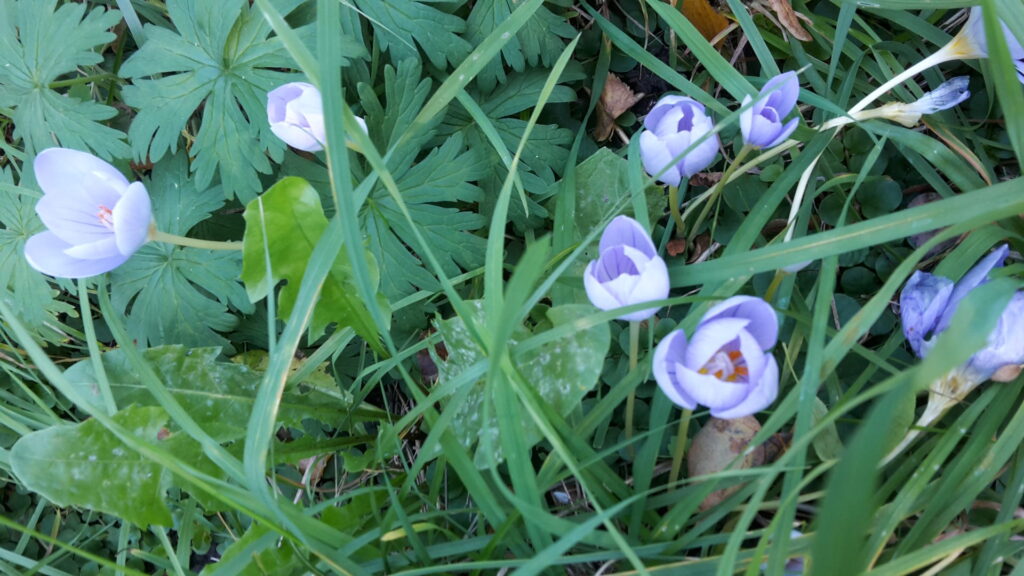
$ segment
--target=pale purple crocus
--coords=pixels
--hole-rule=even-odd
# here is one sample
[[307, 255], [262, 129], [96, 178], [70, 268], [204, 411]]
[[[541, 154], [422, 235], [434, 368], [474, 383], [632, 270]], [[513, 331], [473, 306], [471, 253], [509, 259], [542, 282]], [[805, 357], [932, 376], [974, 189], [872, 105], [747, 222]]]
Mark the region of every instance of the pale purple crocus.
[[[900, 311], [904, 334], [916, 355], [922, 358], [927, 356], [934, 344], [937, 336], [947, 329], [961, 301], [973, 290], [986, 282], [991, 271], [1002, 265], [1009, 252], [1008, 245], [1003, 245], [987, 255], [955, 284], [947, 278], [919, 271], [910, 278], [900, 295]], [[988, 379], [1002, 367], [1024, 363], [1024, 293], [1018, 292], [1013, 297], [1001, 316], [985, 347], [973, 355], [966, 365], [960, 369], [963, 377], [977, 383]]]
[[[963, 59], [988, 58], [988, 47], [981, 7], [973, 7], [970, 12], [968, 20], [962, 29], [953, 39], [947, 47], [955, 57]], [[1024, 84], [1024, 48], [1004, 22], [1000, 21], [1001, 28], [1012, 60], [1014, 61], [1020, 82]]]
[[698, 405], [708, 406], [713, 417], [724, 419], [740, 418], [761, 411], [774, 401], [778, 392], [778, 366], [770, 351], [778, 338], [778, 322], [774, 310], [762, 299], [749, 296], [734, 296], [712, 307], [701, 320], [689, 342], [683, 330], [673, 331], [657, 345], [653, 360], [653, 372], [660, 388], [676, 405], [693, 411]]
[[[647, 173], [673, 186], [679, 186], [683, 179], [687, 179], [708, 167], [718, 154], [719, 140], [717, 134], [711, 134], [715, 126], [703, 105], [689, 97], [674, 95], [669, 95], [661, 98], [644, 120], [645, 131], [641, 134], [639, 144], [642, 162]], [[709, 134], [707, 138], [694, 146], [701, 138]]]
[[[322, 150], [326, 141], [326, 133], [321, 93], [314, 85], [303, 82], [293, 82], [279, 87], [268, 93], [268, 104], [267, 109], [268, 119], [272, 132], [291, 147], [308, 152], [316, 152]], [[365, 121], [358, 116], [354, 118], [365, 133], [367, 129]]]
[[36, 212], [49, 230], [30, 237], [25, 246], [25, 257], [31, 266], [42, 273], [57, 277], [82, 278], [104, 273], [121, 265], [149, 239], [152, 219], [150, 198], [142, 182], [130, 183], [119, 171], [108, 163], [88, 153], [62, 148], [49, 148], [39, 153], [33, 162], [36, 179], [44, 193], [36, 206]]
[[799, 94], [799, 81], [795, 72], [791, 71], [776, 76], [767, 82], [755, 99], [748, 94], [741, 103], [746, 108], [740, 115], [740, 126], [744, 144], [756, 148], [771, 148], [785, 141], [797, 127], [798, 118], [794, 117], [788, 121], [783, 121], [794, 110]]
[[[665, 299], [669, 293], [669, 279], [666, 264], [658, 254], [649, 234], [638, 222], [626, 216], [617, 216], [605, 229], [599, 243], [599, 258], [590, 262], [584, 271], [584, 286], [590, 301], [600, 310], [612, 310], [626, 306]], [[619, 320], [640, 321], [652, 317], [660, 307], [654, 307], [618, 316]]]

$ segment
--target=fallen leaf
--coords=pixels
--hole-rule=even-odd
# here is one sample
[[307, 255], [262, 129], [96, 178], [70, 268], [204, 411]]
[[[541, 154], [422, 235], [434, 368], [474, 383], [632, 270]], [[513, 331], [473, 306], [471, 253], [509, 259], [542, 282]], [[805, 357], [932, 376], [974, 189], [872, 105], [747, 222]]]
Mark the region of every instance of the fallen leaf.
[[643, 93], [635, 94], [632, 89], [614, 74], [609, 74], [607, 78], [596, 110], [597, 118], [593, 134], [597, 141], [607, 140], [613, 133], [615, 126], [615, 121], [623, 114], [644, 97]]
[[[683, 0], [681, 12], [697, 29], [705, 39], [710, 42], [729, 26], [729, 20], [718, 11], [706, 0]], [[670, 3], [675, 6], [678, 0]]]

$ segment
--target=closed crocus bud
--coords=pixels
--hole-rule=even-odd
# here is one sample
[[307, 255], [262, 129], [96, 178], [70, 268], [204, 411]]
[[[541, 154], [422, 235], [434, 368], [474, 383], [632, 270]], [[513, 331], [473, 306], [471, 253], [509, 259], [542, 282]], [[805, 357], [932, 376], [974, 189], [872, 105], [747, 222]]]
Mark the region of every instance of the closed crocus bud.
[[35, 176], [44, 194], [36, 206], [36, 212], [49, 230], [30, 237], [25, 246], [25, 257], [31, 266], [42, 273], [57, 277], [82, 278], [104, 273], [121, 265], [148, 240], [151, 222], [151, 201], [142, 182], [130, 183], [119, 171], [108, 163], [88, 153], [62, 148], [50, 148], [39, 153], [34, 160]]
[[274, 134], [291, 147], [308, 152], [322, 151], [326, 137], [321, 94], [317, 88], [309, 83], [293, 82], [276, 88], [268, 94], [268, 121]]
[[790, 71], [776, 76], [767, 82], [756, 98], [747, 95], [742, 102], [742, 106], [747, 107], [740, 115], [740, 126], [744, 143], [755, 148], [771, 148], [781, 143], [791, 135], [797, 126], [798, 118], [795, 117], [786, 122], [782, 121], [794, 110], [799, 94], [799, 82], [795, 72]]
[[875, 118], [885, 118], [899, 123], [907, 127], [915, 127], [919, 122], [922, 115], [931, 114], [954, 107], [970, 97], [970, 93], [968, 89], [969, 78], [965, 76], [951, 78], [913, 103], [891, 102], [877, 108], [855, 113], [851, 116], [857, 120], [865, 120]]
[[[665, 299], [669, 293], [669, 279], [666, 264], [658, 255], [648, 233], [634, 219], [624, 216], [617, 216], [607, 227], [602, 235], [599, 246], [599, 258], [589, 263], [584, 273], [584, 285], [590, 301], [601, 310], [610, 310], [635, 304]], [[655, 307], [620, 316], [619, 320], [636, 321], [644, 320], [655, 314], [660, 307]]]
[[[691, 145], [714, 130], [714, 123], [706, 113], [703, 105], [689, 97], [670, 95], [661, 98], [644, 120], [645, 131], [640, 136], [640, 147], [642, 162], [647, 173], [673, 186], [679, 186], [680, 182], [707, 168], [716, 157], [719, 146], [718, 134], [713, 134], [691, 150]], [[679, 156], [689, 149], [684, 156]]]
[[681, 329], [671, 333], [656, 346], [653, 361], [653, 371], [660, 389], [677, 405], [692, 410], [698, 405], [707, 406], [715, 418], [730, 419], [752, 415], [771, 404], [778, 394], [778, 369], [775, 359], [768, 351], [776, 342], [778, 331], [777, 318], [771, 306], [761, 299], [747, 296], [735, 296], [713, 307], [702, 319], [689, 342]]

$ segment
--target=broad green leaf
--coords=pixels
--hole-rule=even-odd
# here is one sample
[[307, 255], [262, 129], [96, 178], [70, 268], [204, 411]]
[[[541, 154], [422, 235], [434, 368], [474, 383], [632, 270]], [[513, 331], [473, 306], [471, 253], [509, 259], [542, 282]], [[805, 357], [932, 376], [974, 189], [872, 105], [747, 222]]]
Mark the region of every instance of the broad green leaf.
[[55, 10], [56, 0], [17, 0], [0, 7], [0, 67], [4, 72], [0, 77], [0, 106], [13, 108], [14, 136], [24, 139], [26, 151], [39, 151], [58, 143], [64, 147], [89, 150], [106, 159], [127, 156], [130, 150], [124, 140], [124, 133], [100, 123], [118, 114], [115, 108], [52, 90], [49, 85], [62, 76], [77, 72], [79, 68], [98, 64], [104, 58], [93, 48], [114, 41], [115, 35], [109, 30], [120, 21], [120, 12], [98, 8], [87, 12], [85, 3], [65, 3]]
[[[217, 348], [187, 348], [179, 346], [165, 346], [144, 350], [143, 355], [173, 396], [198, 423], [220, 439], [235, 439], [244, 433], [263, 373], [242, 364], [216, 361], [221, 351]], [[369, 409], [355, 413], [351, 411], [351, 401], [340, 397], [336, 392], [332, 396], [323, 389], [313, 388], [302, 391], [290, 386], [285, 392], [277, 417], [282, 425], [298, 426], [307, 418], [338, 426], [348, 419], [363, 419], [380, 413]], [[119, 406], [135, 405], [154, 405], [156, 400], [137, 376], [125, 354], [118, 349], [102, 354], [102, 360], [115, 400]], [[102, 406], [92, 362], [86, 359], [75, 364], [64, 373], [69, 381], [98, 406]]]
[[[567, 21], [541, 6], [531, 18], [501, 50], [501, 58], [495, 58], [485, 66], [477, 76], [477, 81], [483, 89], [489, 91], [496, 85], [505, 83], [507, 76], [502, 61], [517, 72], [524, 72], [526, 65], [550, 67], [565, 47], [564, 39], [572, 38], [577, 32]], [[476, 46], [510, 16], [517, 6], [514, 0], [483, 0], [475, 3], [467, 21], [466, 39]]]
[[231, 574], [241, 576], [264, 576], [270, 574], [277, 576], [287, 576], [308, 573], [306, 566], [309, 561], [297, 557], [293, 546], [280, 544], [280, 535], [259, 524], [252, 524], [248, 530], [228, 547], [217, 562], [206, 566], [200, 574], [204, 576], [210, 576], [214, 574]]
[[[169, 0], [166, 7], [178, 32], [155, 26], [146, 26], [148, 41], [126, 61], [120, 72], [124, 77], [132, 79], [132, 85], [124, 87], [124, 102], [138, 109], [129, 131], [134, 157], [156, 161], [178, 149], [183, 131], [190, 132], [189, 123], [197, 109], [202, 108], [202, 120], [188, 151], [195, 159], [192, 166], [199, 188], [207, 188], [218, 173], [226, 195], [249, 202], [262, 188], [258, 175], [271, 173], [270, 159], [280, 162], [285, 145], [273, 135], [266, 120], [266, 93], [280, 85], [299, 78], [283, 70], [295, 66], [277, 37], [270, 38], [271, 27], [260, 13], [243, 0], [208, 2], [197, 0]], [[281, 12], [287, 14], [299, 3], [295, 0], [278, 0]]]
[[55, 342], [65, 339], [64, 335], [51, 328], [59, 324], [58, 317], [65, 314], [75, 315], [75, 309], [63, 301], [55, 299], [59, 292], [52, 287], [45, 276], [29, 266], [24, 256], [24, 245], [28, 238], [46, 229], [35, 214], [34, 207], [37, 199], [26, 190], [5, 186], [11, 183], [10, 170], [0, 169], [0, 278], [4, 279], [0, 284], [3, 291], [17, 297], [19, 318], [40, 338]]
[[[131, 335], [141, 343], [150, 345], [179, 344], [190, 347], [221, 346], [230, 350], [230, 342], [219, 333], [232, 331], [238, 321], [229, 308], [250, 314], [254, 309], [238, 279], [242, 256], [236, 251], [218, 251], [179, 247], [168, 244], [151, 243], [144, 246], [127, 262], [110, 273], [112, 303], [126, 312], [128, 329]], [[189, 178], [186, 154], [180, 153], [156, 165], [151, 178], [146, 185], [152, 199], [154, 216], [160, 229], [165, 232], [182, 235], [223, 205], [224, 199], [218, 188], [208, 190]]]
[[[278, 313], [280, 318], [287, 319], [291, 311], [312, 252], [328, 223], [316, 191], [302, 178], [290, 177], [282, 180], [247, 205], [244, 215], [246, 226], [244, 238], [242, 277], [250, 300], [255, 302], [269, 295], [276, 284], [283, 280], [287, 282], [278, 295]], [[358, 297], [350, 266], [344, 251], [340, 251], [328, 278], [324, 284], [310, 324], [310, 336], [317, 339], [332, 322], [340, 327], [350, 326], [370, 344], [378, 345], [378, 329], [365, 305]], [[372, 285], [379, 285], [379, 275], [374, 271]], [[386, 301], [382, 295], [379, 303], [386, 308]], [[269, 259], [270, 271], [265, 260]]]
[[[610, 148], [601, 148], [577, 166], [575, 176], [576, 196], [575, 222], [578, 240], [583, 238], [621, 212], [632, 216], [633, 210], [630, 200], [632, 193], [629, 186], [629, 162], [616, 154]], [[651, 184], [645, 191], [649, 214], [657, 214], [665, 212], [668, 201], [663, 188]]]
[[[597, 384], [610, 343], [610, 331], [606, 323], [569, 333], [545, 346], [516, 355], [515, 346], [531, 336], [531, 331], [521, 326], [508, 342], [516, 366], [523, 376], [523, 380], [533, 386], [539, 397], [556, 412], [564, 416], [576, 408], [585, 395]], [[490, 438], [489, 446], [498, 447], [498, 422], [492, 408], [489, 418], [485, 418], [484, 407], [487, 391], [482, 381], [473, 384], [474, 388], [459, 409], [451, 424], [456, 436], [465, 447], [471, 448], [484, 438]], [[444, 341], [448, 356], [446, 361], [438, 365], [440, 382], [444, 382], [457, 377], [464, 370], [485, 358], [468, 333], [461, 318], [455, 317], [437, 322], [436, 326]], [[593, 311], [592, 307], [585, 305], [565, 305], [547, 310], [547, 322], [538, 328], [549, 329], [572, 323]], [[527, 445], [532, 445], [542, 438], [534, 427], [526, 427], [523, 431]], [[476, 321], [482, 324], [485, 320], [482, 301], [471, 301]], [[492, 456], [478, 450], [475, 460], [479, 467], [486, 467]]]
[[448, 64], [457, 65], [468, 55], [473, 47], [459, 35], [466, 30], [466, 23], [459, 17], [442, 11], [417, 0], [355, 0], [356, 6], [372, 24], [376, 33], [376, 39], [384, 50], [389, 52], [394, 63], [411, 58], [419, 59], [418, 46], [434, 66], [445, 70]]
[[[60, 506], [79, 506], [115, 515], [140, 526], [157, 525], [170, 526], [172, 522], [170, 513], [165, 504], [161, 467], [135, 452], [94, 419], [75, 425], [59, 425], [24, 435], [12, 448], [10, 458], [13, 471], [22, 484]], [[168, 418], [165, 411], [158, 407], [130, 407], [113, 415], [114, 421], [148, 442], [157, 442], [161, 431]]]

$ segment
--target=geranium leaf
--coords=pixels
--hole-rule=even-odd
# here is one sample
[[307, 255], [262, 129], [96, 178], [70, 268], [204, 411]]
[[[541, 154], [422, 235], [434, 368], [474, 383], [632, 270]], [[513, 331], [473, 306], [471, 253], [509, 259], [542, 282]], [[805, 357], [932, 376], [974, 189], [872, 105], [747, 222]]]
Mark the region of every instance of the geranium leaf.
[[115, 116], [118, 112], [115, 108], [54, 91], [48, 86], [61, 76], [77, 72], [79, 67], [97, 65], [103, 58], [92, 48], [114, 41], [115, 35], [109, 30], [120, 21], [120, 12], [98, 8], [87, 12], [85, 3], [65, 3], [55, 10], [56, 0], [15, 0], [0, 10], [0, 67], [5, 71], [0, 77], [0, 106], [13, 109], [14, 135], [23, 139], [28, 152], [36, 152], [54, 145], [55, 141], [65, 147], [90, 150], [107, 159], [127, 156], [130, 150], [125, 141], [125, 133], [100, 123]]

